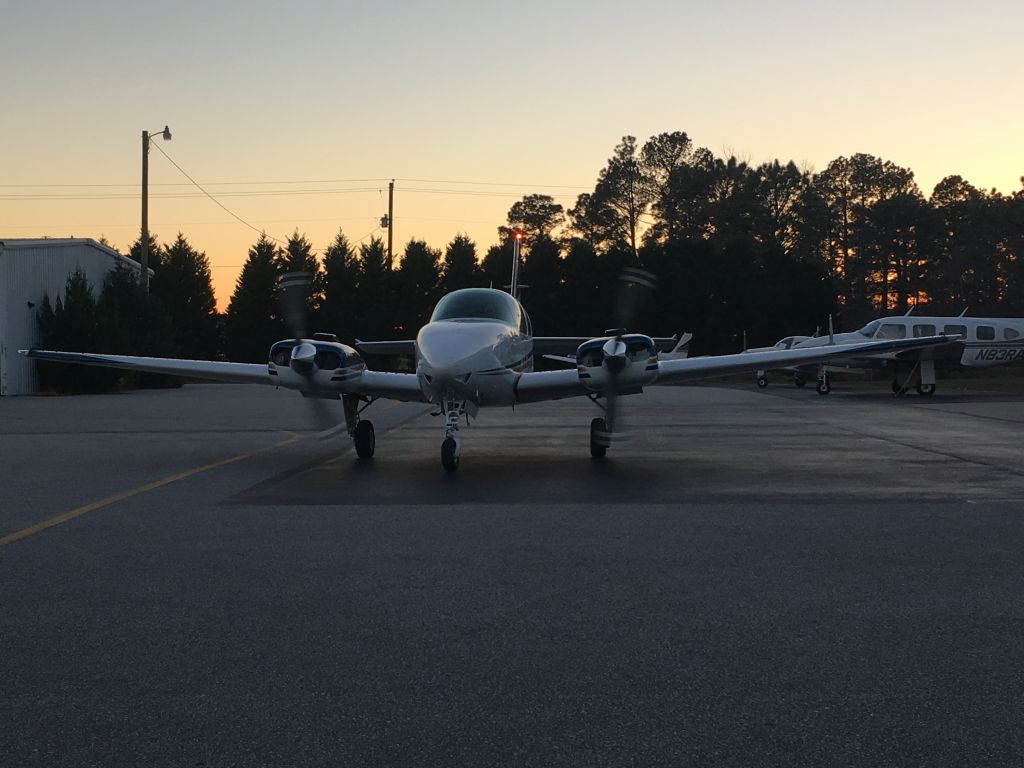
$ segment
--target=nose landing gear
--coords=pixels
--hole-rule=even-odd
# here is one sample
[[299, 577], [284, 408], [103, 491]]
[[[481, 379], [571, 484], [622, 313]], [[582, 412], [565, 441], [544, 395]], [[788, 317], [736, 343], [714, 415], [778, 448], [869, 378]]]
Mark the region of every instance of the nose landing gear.
[[460, 461], [461, 447], [459, 436], [459, 419], [465, 412], [465, 403], [459, 403], [453, 400], [447, 400], [444, 405], [445, 427], [445, 436], [441, 448], [441, 462], [445, 472], [454, 473], [458, 469]]

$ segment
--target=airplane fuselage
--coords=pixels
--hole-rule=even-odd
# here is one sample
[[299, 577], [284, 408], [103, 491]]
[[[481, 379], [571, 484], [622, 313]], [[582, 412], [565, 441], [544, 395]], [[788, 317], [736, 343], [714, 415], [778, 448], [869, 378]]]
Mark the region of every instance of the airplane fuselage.
[[[911, 338], [937, 335], [958, 336], [963, 340], [963, 348], [955, 358], [945, 358], [942, 362], [969, 368], [989, 367], [1024, 360], [1024, 319], [1015, 318], [944, 317], [940, 316], [897, 316], [877, 319], [855, 332], [834, 334], [834, 344], [846, 344], [877, 340]], [[802, 349], [830, 344], [829, 336], [821, 336], [799, 342], [793, 346]], [[897, 353], [887, 353], [877, 356], [879, 360], [894, 359]]]

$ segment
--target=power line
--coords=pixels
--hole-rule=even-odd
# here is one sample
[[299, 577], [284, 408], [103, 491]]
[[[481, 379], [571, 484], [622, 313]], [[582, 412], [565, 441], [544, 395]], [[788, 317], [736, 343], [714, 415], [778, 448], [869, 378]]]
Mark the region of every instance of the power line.
[[[536, 184], [513, 182], [423, 179], [394, 177], [396, 181], [416, 183], [449, 184], [468, 186], [497, 186], [527, 188], [586, 190], [592, 186], [573, 184]], [[338, 184], [379, 182], [385, 183], [391, 179], [385, 177], [381, 178], [331, 179], [236, 181], [204, 182], [207, 187], [222, 186], [248, 186], [279, 184], [285, 185], [296, 184]], [[0, 188], [140, 188], [140, 183], [62, 183], [44, 184], [0, 183]], [[188, 186], [183, 183], [162, 182], [164, 183], [151, 183], [149, 187], [174, 186]]]
[[267, 235], [265, 231], [258, 228], [243, 219], [225, 206], [209, 193], [200, 185], [171, 158], [158, 144], [150, 143], [150, 147], [156, 147], [174, 167], [200, 190], [206, 196], [223, 210], [245, 226], [268, 238], [280, 244], [283, 242], [277, 238]]

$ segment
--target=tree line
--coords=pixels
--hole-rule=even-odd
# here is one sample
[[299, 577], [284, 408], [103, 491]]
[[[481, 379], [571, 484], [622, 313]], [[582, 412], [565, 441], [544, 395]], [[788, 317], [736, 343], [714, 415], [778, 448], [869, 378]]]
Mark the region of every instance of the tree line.
[[[152, 308], [123, 301], [124, 311], [155, 313], [167, 318], [166, 337], [96, 339], [138, 354], [155, 354], [158, 347], [184, 357], [263, 361], [270, 343], [289, 335], [278, 302], [278, 279], [285, 272], [304, 271], [313, 275], [307, 332], [332, 331], [343, 340], [412, 338], [438, 298], [447, 291], [474, 286], [506, 287], [511, 271], [513, 232], [523, 232], [522, 297], [537, 335], [598, 335], [614, 323], [617, 276], [625, 266], [641, 266], [659, 277], [659, 286], [639, 316], [636, 330], [661, 335], [690, 329], [696, 353], [736, 352], [746, 336], [751, 345], [770, 343], [791, 332], [809, 334], [835, 316], [837, 328], [854, 328], [876, 316], [914, 309], [920, 314], [1024, 315], [1024, 189], [1009, 195], [977, 188], [959, 176], [946, 176], [926, 198], [910, 170], [865, 153], [836, 158], [818, 173], [779, 161], [754, 165], [695, 146], [685, 132], [659, 133], [640, 146], [633, 136], [624, 137], [599, 173], [593, 191], [581, 194], [568, 210], [546, 194], [528, 194], [512, 205], [494, 243], [482, 255], [468, 235], [458, 234], [441, 250], [413, 238], [391, 269], [381, 238], [353, 244], [341, 230], [320, 255], [298, 229], [282, 244], [262, 234], [250, 248], [225, 314], [216, 313], [208, 259], [181, 234], [166, 247], [150, 240]], [[62, 311], [74, 300], [69, 284]], [[128, 255], [138, 260], [138, 241]], [[104, 351], [82, 339], [81, 347]]]

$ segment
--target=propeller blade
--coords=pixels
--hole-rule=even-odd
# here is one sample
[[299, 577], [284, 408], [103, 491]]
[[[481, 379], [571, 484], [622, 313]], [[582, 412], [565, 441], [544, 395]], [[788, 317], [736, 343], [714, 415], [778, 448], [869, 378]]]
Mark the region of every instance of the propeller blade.
[[635, 327], [636, 318], [641, 307], [653, 291], [657, 284], [657, 278], [651, 273], [639, 268], [631, 267], [623, 270], [619, 277], [619, 283], [615, 309], [615, 317], [620, 337], [626, 330]]
[[615, 330], [615, 343], [608, 342], [605, 346], [606, 360], [605, 366], [608, 372], [608, 384], [604, 392], [605, 408], [605, 418], [609, 440], [622, 438], [621, 411], [618, 405], [618, 384], [620, 375], [627, 365], [625, 358], [607, 356], [613, 353], [620, 355], [626, 354], [622, 339], [628, 329], [634, 326], [640, 310], [657, 285], [657, 277], [644, 269], [629, 267], [620, 272], [615, 308], [615, 318], [617, 326]]
[[310, 406], [311, 419], [315, 429], [319, 432], [323, 432], [334, 428], [344, 421], [344, 414], [341, 408], [332, 408], [331, 403], [336, 401], [329, 400], [321, 398], [309, 397]]
[[308, 319], [308, 305], [312, 284], [312, 275], [307, 272], [293, 272], [283, 274], [279, 280], [281, 309], [290, 335], [297, 340], [306, 336]]

